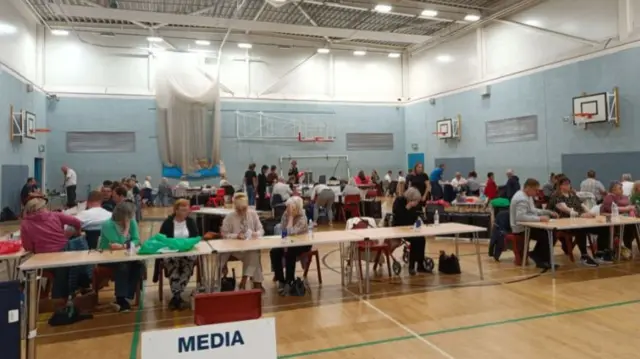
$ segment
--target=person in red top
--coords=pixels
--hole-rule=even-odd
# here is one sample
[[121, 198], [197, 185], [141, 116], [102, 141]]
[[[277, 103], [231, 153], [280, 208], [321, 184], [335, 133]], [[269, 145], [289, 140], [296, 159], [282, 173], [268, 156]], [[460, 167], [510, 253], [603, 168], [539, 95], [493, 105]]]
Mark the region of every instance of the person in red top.
[[371, 184], [371, 178], [365, 175], [364, 171], [362, 170], [360, 171], [359, 171], [357, 176], [354, 177], [354, 178], [356, 185], [367, 185]]
[[485, 185], [484, 194], [488, 199], [489, 200], [491, 200], [497, 197], [498, 193], [498, 188], [494, 180], [494, 174], [493, 172], [489, 172], [487, 176], [487, 180]]
[[[36, 197], [29, 200], [25, 205], [23, 218], [20, 225], [20, 235], [22, 243], [24, 249], [34, 254], [68, 251], [89, 250], [85, 237], [70, 238], [81, 232], [82, 222], [78, 219], [60, 212], [52, 212], [47, 209], [47, 200], [42, 197]], [[91, 266], [75, 266], [73, 267], [53, 269], [54, 277], [51, 295], [53, 299], [66, 299], [69, 295], [73, 295], [79, 288], [81, 292], [87, 292], [91, 283]], [[71, 227], [67, 232], [65, 226]]]

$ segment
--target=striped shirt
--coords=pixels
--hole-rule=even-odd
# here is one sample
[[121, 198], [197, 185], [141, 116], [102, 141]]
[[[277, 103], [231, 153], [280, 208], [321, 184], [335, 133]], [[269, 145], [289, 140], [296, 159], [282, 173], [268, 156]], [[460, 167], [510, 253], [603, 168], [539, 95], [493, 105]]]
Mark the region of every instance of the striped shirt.
[[593, 178], [587, 178], [581, 182], [580, 187], [580, 192], [587, 192], [592, 193], [595, 197], [596, 201], [600, 201], [602, 198], [602, 193], [605, 192], [605, 188], [600, 181]]

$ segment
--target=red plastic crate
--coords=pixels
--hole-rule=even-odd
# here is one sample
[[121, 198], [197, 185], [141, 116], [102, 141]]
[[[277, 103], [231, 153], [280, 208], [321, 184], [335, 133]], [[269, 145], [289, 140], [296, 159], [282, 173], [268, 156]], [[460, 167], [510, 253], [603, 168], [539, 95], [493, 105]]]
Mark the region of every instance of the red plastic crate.
[[196, 325], [206, 325], [258, 319], [262, 317], [262, 292], [259, 288], [253, 290], [196, 294], [194, 298], [194, 320]]

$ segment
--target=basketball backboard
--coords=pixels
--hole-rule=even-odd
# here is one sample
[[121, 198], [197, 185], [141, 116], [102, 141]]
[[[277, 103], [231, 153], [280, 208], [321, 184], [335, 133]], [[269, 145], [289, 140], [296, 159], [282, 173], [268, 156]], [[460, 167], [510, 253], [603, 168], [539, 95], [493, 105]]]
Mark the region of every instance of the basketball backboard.
[[606, 92], [591, 94], [585, 94], [573, 98], [573, 124], [583, 128], [590, 124], [601, 123], [612, 123], [617, 126], [619, 122], [618, 105], [618, 89], [615, 87], [611, 93]]
[[461, 127], [460, 115], [455, 118], [447, 118], [440, 120], [436, 121], [436, 131], [433, 133], [437, 135], [438, 139], [448, 140], [449, 139], [460, 139], [460, 125]]

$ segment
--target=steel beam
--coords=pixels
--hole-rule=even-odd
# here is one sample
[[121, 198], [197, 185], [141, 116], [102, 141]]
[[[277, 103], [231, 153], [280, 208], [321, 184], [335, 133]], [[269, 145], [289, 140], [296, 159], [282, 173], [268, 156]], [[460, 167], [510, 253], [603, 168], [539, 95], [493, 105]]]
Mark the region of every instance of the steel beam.
[[532, 30], [539, 32], [579, 42], [594, 46], [600, 44], [600, 42], [564, 33], [549, 29], [539, 27], [531, 25], [510, 20], [496, 19], [493, 21], [508, 25], [511, 25]]

